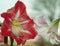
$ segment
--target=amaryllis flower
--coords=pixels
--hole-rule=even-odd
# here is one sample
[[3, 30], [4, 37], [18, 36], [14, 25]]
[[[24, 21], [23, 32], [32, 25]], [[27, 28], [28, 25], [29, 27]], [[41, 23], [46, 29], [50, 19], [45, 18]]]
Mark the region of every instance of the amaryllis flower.
[[13, 8], [10, 9], [6, 12], [1, 14], [1, 16], [5, 19], [2, 25], [1, 31], [2, 29], [2, 35], [5, 36], [9, 36], [16, 40], [17, 44], [23, 44], [27, 41], [26, 40], [30, 39], [34, 39], [37, 34], [37, 33], [34, 27], [34, 21], [31, 19], [29, 17], [26, 12], [26, 8], [24, 4], [22, 2], [18, 1]]
[[[52, 22], [52, 25], [49, 28], [48, 34], [50, 34], [50, 38], [49, 39], [52, 44], [54, 42], [54, 44], [59, 44], [60, 43], [60, 18], [57, 19]], [[53, 40], [53, 41], [52, 40]], [[55, 41], [55, 42], [54, 41]]]
[[[43, 16], [39, 16], [37, 20], [34, 21], [38, 23], [36, 23], [36, 28], [38, 32], [38, 33], [37, 37], [38, 35], [37, 40], [40, 41], [38, 40], [39, 38], [41, 42], [41, 39], [45, 39], [43, 40], [48, 41], [52, 43], [53, 44], [59, 44], [60, 42], [60, 18], [59, 18], [55, 20], [51, 21], [50, 26], [47, 22], [50, 22], [48, 21], [47, 21], [45, 17]], [[39, 20], [39, 21], [38, 22], [38, 20]], [[47, 37], [48, 37], [48, 38], [47, 39]]]

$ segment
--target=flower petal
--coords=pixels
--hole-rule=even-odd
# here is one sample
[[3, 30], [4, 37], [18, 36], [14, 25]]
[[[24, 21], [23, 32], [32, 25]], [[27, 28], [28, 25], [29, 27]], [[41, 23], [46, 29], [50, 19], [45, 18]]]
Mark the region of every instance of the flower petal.
[[[4, 37], [6, 33], [6, 36], [9, 36], [16, 40], [17, 44], [24, 44], [26, 42], [27, 39], [32, 39], [35, 38], [36, 35], [37, 35], [37, 33], [34, 27], [34, 21], [27, 14], [26, 12], [26, 8], [25, 5], [22, 2], [19, 1], [15, 4], [15, 6], [9, 10], [6, 13], [2, 14], [2, 17], [4, 17], [5, 19], [2, 25], [2, 34], [4, 34]], [[15, 29], [13, 24], [15, 24], [14, 22], [14, 16], [17, 19], [17, 22], [19, 21], [19, 22], [21, 22], [22, 28], [23, 28], [23, 30], [20, 30], [20, 28], [17, 28]], [[23, 31], [23, 30], [28, 30], [25, 32], [25, 31]], [[19, 36], [17, 36], [17, 33], [18, 33]], [[11, 22], [13, 22], [13, 24]], [[17, 25], [18, 23], [16, 23]], [[10, 32], [9, 30], [11, 30]], [[17, 33], [15, 31], [17, 31]], [[22, 33], [23, 35], [21, 35]], [[19, 11], [21, 11], [19, 12]], [[17, 16], [18, 15], [18, 16]], [[13, 20], [13, 21], [12, 20]], [[12, 25], [13, 25], [13, 26]], [[19, 27], [19, 26], [18, 26]], [[17, 31], [18, 30], [18, 31]], [[21, 32], [20, 32], [21, 31]], [[16, 35], [15, 34], [16, 34]]]

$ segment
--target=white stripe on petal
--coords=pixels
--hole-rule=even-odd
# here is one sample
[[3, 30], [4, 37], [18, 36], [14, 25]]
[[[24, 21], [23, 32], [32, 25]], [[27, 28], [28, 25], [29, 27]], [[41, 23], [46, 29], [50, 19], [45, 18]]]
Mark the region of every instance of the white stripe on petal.
[[16, 28], [12, 27], [12, 32], [17, 36], [19, 36], [19, 33], [21, 29], [22, 28], [18, 27]]
[[19, 32], [24, 32], [30, 34], [30, 32], [26, 30], [23, 29]]
[[27, 21], [20, 22], [20, 24], [24, 24], [29, 22], [29, 20], [25, 20]]
[[16, 14], [14, 19], [17, 20], [19, 18], [20, 14], [20, 8]]
[[23, 32], [30, 34], [30, 32], [26, 30], [22, 29], [24, 28], [16, 27], [17, 28], [13, 27], [12, 28], [12, 32], [17, 36], [21, 35], [18, 33]]

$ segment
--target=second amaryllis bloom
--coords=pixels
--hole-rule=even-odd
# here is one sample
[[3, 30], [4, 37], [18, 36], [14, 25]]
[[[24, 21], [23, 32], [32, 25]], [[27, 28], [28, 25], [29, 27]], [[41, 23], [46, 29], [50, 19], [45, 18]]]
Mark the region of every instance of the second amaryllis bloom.
[[9, 36], [16, 40], [17, 44], [23, 44], [27, 41], [26, 40], [30, 39], [34, 39], [37, 34], [37, 33], [34, 27], [34, 21], [28, 16], [26, 12], [26, 8], [24, 4], [20, 1], [18, 1], [13, 8], [10, 9], [6, 12], [1, 14], [1, 16], [5, 19], [2, 25], [1, 31], [2, 29], [2, 35], [5, 36]]

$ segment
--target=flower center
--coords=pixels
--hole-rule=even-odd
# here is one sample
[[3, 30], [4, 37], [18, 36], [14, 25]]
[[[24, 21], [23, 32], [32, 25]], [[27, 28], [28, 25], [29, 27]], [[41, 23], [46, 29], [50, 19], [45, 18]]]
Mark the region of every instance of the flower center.
[[19, 32], [23, 29], [21, 24], [22, 23], [15, 20], [13, 20], [11, 26], [12, 24], [12, 32], [17, 36], [19, 36]]
[[21, 27], [21, 26], [20, 22], [19, 22], [15, 20], [13, 20], [12, 23], [12, 27], [16, 28]]

